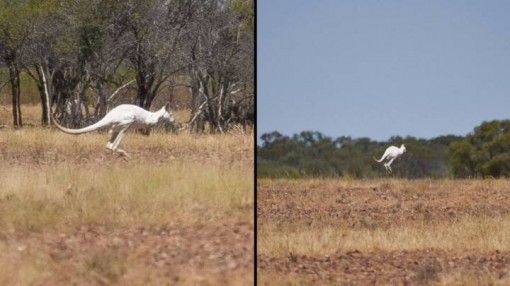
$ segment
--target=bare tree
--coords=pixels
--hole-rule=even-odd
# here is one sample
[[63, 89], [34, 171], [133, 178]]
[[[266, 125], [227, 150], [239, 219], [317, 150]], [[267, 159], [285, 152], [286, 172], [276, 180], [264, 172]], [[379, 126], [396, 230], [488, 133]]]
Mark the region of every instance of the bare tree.
[[54, 4], [41, 7], [35, 7], [36, 12], [32, 13], [30, 21], [32, 29], [28, 40], [24, 48], [23, 70], [33, 79], [37, 86], [41, 101], [42, 114], [41, 121], [43, 125], [49, 124], [50, 120], [51, 105], [55, 102], [57, 93], [62, 94], [56, 90], [61, 87], [57, 81], [63, 82], [63, 70], [70, 65], [69, 58], [64, 52], [66, 32], [70, 25], [63, 16], [58, 3], [52, 3]]
[[22, 49], [28, 37], [30, 31], [30, 27], [28, 19], [29, 13], [29, 9], [28, 1], [0, 1], [0, 57], [3, 63], [7, 68], [9, 72], [9, 82], [11, 89], [13, 122], [14, 126], [22, 126], [21, 103], [20, 95], [21, 89], [20, 80], [20, 76], [22, 64]]
[[[253, 104], [253, 63], [253, 50], [248, 47], [253, 47], [253, 36], [252, 27], [243, 27], [243, 24], [249, 23], [253, 17], [253, 3], [249, 1], [239, 1], [247, 5], [248, 11], [240, 15], [236, 14], [233, 5], [236, 1], [225, 2], [220, 0], [210, 0], [201, 6], [200, 13], [193, 25], [189, 39], [189, 55], [191, 63], [192, 115], [191, 129], [197, 132], [204, 132], [205, 122], [209, 124], [211, 132], [225, 132], [232, 123], [236, 123], [235, 117], [240, 115], [242, 104]], [[251, 112], [244, 112], [245, 115]]]
[[[57, 104], [58, 119], [65, 123], [76, 127], [84, 124], [84, 118], [93, 121], [107, 113], [107, 91], [110, 85], [123, 85], [122, 81], [117, 83], [114, 78], [125, 57], [125, 50], [123, 45], [126, 41], [122, 40], [122, 33], [117, 31], [112, 23], [118, 7], [110, 2], [97, 0], [90, 1], [80, 0], [64, 2], [33, 20], [37, 23], [30, 47], [32, 57], [30, 61], [35, 67], [27, 66], [26, 71], [36, 82], [41, 95], [41, 103]], [[90, 99], [89, 90], [95, 90], [97, 95], [94, 115], [89, 112]], [[43, 124], [48, 122], [49, 116], [49, 104], [43, 104]], [[43, 79], [46, 80], [47, 94], [43, 86]]]
[[98, 0], [92, 1], [82, 1], [85, 6], [78, 10], [73, 9], [75, 13], [74, 17], [78, 20], [78, 24], [79, 46], [81, 50], [79, 58], [79, 62], [85, 72], [92, 82], [90, 86], [96, 93], [95, 111], [94, 116], [101, 118], [106, 114], [108, 101], [110, 87], [117, 88], [116, 92], [129, 85], [124, 83], [130, 79], [118, 72], [122, 69], [126, 58], [129, 46], [129, 40], [126, 33], [120, 26], [116, 25], [119, 21], [122, 6], [113, 2]]
[[[138, 1], [134, 0], [108, 1], [101, 0], [37, 1], [22, 0], [18, 1], [0, 0], [2, 7], [7, 9], [0, 12], [0, 63], [9, 68], [13, 98], [13, 114], [16, 124], [21, 125], [19, 75], [22, 70], [35, 80], [40, 94], [43, 124], [49, 124], [51, 106], [56, 105], [56, 116], [61, 123], [77, 127], [104, 116], [110, 99], [122, 101], [131, 100], [122, 97], [120, 91], [133, 86], [136, 91], [135, 102], [142, 107], [149, 110], [155, 97], [168, 87], [170, 99], [174, 87], [185, 85], [190, 88], [192, 109], [189, 125], [193, 131], [203, 132], [208, 125], [210, 132], [224, 132], [236, 124], [247, 124], [253, 121], [253, 35], [253, 0], [156, 0]], [[8, 16], [13, 2], [21, 14], [9, 17], [16, 18], [14, 30]], [[89, 110], [93, 105], [95, 109], [94, 115]]]
[[198, 0], [149, 0], [147, 1], [126, 1], [123, 5], [117, 24], [127, 35], [129, 46], [127, 57], [135, 72], [137, 91], [137, 104], [144, 108], [149, 109], [153, 101], [165, 82], [171, 75], [183, 71], [187, 65], [182, 54], [181, 40], [187, 31], [187, 26], [199, 2]]

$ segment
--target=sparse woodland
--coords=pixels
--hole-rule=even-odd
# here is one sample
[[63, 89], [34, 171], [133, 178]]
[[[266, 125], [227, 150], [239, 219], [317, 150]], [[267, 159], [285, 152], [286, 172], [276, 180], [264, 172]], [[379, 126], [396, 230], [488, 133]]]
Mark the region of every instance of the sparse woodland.
[[189, 119], [183, 126], [195, 132], [223, 133], [235, 126], [246, 127], [254, 122], [254, 9], [252, 0], [153, 0], [143, 1], [123, 0], [19, 1], [1, 0], [0, 5], [0, 81], [2, 94], [10, 95], [12, 106], [12, 124], [17, 127], [23, 127], [23, 109], [21, 103], [38, 101], [41, 107], [41, 125], [48, 125], [51, 111], [59, 121], [70, 127], [80, 127], [98, 120], [113, 106], [123, 103], [133, 103], [149, 110], [155, 102], [160, 103], [170, 101], [175, 109], [186, 109], [189, 113]]
[[[254, 157], [253, 115], [254, 111], [254, 8], [252, 0], [72, 0], [68, 1], [0, 0], [0, 163], [0, 248], [4, 254], [0, 259], [0, 285], [253, 285], [254, 259]], [[169, 101], [178, 126], [160, 125], [150, 137], [134, 132], [122, 144], [134, 154], [130, 161], [105, 149], [106, 133], [92, 132], [79, 136], [71, 136], [48, 126], [52, 115], [62, 125], [72, 129], [98, 122], [112, 108], [123, 103], [131, 103], [155, 111]]]
[[510, 177], [510, 120], [494, 120], [483, 122], [471, 132], [465, 136], [446, 135], [430, 139], [420, 139], [412, 137], [403, 137], [395, 136], [384, 142], [373, 141], [368, 138], [358, 138], [344, 137], [332, 138], [317, 132], [306, 131], [290, 136], [283, 135], [278, 132], [266, 133], [261, 136], [262, 144], [257, 147], [257, 176], [262, 177], [285, 177], [289, 178], [308, 177], [335, 177], [374, 178], [386, 176], [383, 166], [373, 161], [373, 157], [380, 158], [387, 146], [405, 144], [407, 151], [399, 161], [392, 165], [394, 176], [405, 178], [469, 178]]

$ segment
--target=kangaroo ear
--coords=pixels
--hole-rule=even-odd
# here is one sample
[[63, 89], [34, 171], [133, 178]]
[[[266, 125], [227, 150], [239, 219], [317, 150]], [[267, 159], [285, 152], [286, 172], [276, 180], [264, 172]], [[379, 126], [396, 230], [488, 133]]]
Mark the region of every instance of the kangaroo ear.
[[172, 111], [170, 109], [170, 102], [167, 102], [164, 107], [166, 108], [164, 109], [168, 112]]

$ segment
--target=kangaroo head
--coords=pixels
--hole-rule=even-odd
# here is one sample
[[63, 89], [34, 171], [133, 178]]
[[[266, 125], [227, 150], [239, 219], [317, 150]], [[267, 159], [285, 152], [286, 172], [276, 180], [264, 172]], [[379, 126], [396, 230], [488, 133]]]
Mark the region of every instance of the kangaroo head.
[[403, 152], [406, 152], [406, 148], [403, 143], [400, 148]]
[[175, 121], [175, 119], [170, 109], [170, 103], [166, 103], [164, 107], [163, 107], [165, 111], [163, 114], [163, 118], [167, 120], [167, 121], [171, 123]]

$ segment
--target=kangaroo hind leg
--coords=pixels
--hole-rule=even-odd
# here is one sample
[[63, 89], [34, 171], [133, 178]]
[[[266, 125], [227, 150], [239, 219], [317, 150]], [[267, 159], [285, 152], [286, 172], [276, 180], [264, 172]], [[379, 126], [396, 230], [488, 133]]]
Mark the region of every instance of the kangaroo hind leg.
[[120, 130], [113, 143], [112, 142], [112, 147], [113, 151], [117, 152], [129, 158], [130, 157], [128, 153], [122, 149], [118, 148], [119, 145], [125, 135], [127, 130], [128, 130], [129, 126], [127, 126]]
[[390, 166], [394, 160], [394, 158], [390, 159], [390, 160], [387, 164], [388, 173], [390, 173], [391, 175], [392, 171], [391, 166]]
[[109, 140], [106, 144], [106, 148], [112, 151], [115, 151], [114, 146], [114, 144], [117, 138], [118, 138], [119, 132], [112, 129], [109, 132], [110, 135], [111, 133], [111, 136]]

